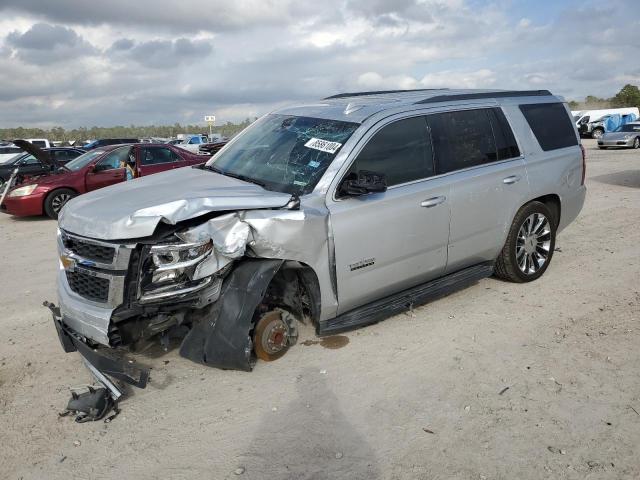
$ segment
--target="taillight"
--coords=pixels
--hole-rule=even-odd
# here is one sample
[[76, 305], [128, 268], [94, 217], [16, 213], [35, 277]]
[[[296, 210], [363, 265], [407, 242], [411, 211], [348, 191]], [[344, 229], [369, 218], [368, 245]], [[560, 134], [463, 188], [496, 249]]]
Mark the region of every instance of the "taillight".
[[584, 146], [581, 143], [580, 145], [582, 156], [582, 172], [581, 185], [585, 185], [586, 167], [586, 154]]

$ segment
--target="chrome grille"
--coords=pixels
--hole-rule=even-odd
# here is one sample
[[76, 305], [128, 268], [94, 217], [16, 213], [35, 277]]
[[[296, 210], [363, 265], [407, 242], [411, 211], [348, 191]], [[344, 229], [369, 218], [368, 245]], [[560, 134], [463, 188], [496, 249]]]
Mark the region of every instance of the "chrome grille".
[[109, 295], [110, 282], [109, 279], [97, 277], [77, 270], [71, 271], [67, 270], [65, 273], [69, 285], [72, 291], [81, 296], [90, 300], [100, 302], [107, 302]]
[[116, 252], [115, 248], [91, 243], [84, 242], [76, 238], [70, 237], [65, 237], [64, 244], [66, 248], [75, 254], [86, 259], [97, 261], [103, 263], [112, 263]]

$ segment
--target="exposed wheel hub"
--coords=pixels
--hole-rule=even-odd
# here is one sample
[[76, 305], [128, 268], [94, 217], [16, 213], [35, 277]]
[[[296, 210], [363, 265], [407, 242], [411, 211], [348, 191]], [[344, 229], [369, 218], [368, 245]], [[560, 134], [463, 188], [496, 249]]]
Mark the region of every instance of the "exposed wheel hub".
[[262, 315], [256, 323], [254, 331], [253, 339], [256, 356], [262, 360], [268, 361], [272, 361], [277, 359], [284, 355], [290, 346], [295, 344], [298, 336], [294, 317], [283, 309], [274, 309]]

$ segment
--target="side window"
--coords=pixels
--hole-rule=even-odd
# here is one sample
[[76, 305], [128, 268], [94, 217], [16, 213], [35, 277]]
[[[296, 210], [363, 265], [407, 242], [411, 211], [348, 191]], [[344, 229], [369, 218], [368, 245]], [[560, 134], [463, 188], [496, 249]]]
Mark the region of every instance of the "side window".
[[192, 137], [189, 141], [188, 143], [191, 144], [200, 144], [201, 142], [201, 141], [200, 137]]
[[20, 161], [20, 165], [36, 165], [40, 163], [34, 156], [30, 155], [29, 156]]
[[520, 156], [519, 149], [511, 128], [501, 108], [494, 108], [488, 111], [490, 117], [496, 145], [498, 160], [503, 160]]
[[542, 149], [546, 151], [579, 145], [570, 117], [562, 103], [543, 103], [539, 104], [524, 104], [519, 107]]
[[429, 115], [428, 120], [435, 152], [437, 174], [440, 174], [471, 167], [498, 160], [495, 141], [487, 109], [447, 112]]
[[366, 170], [384, 174], [386, 178], [388, 187], [428, 177], [434, 175], [432, 148], [429, 138], [424, 117], [414, 117], [395, 122], [384, 127], [373, 136], [359, 154], [349, 171], [350, 175], [360, 170]]
[[130, 148], [118, 148], [111, 152], [106, 157], [102, 159], [96, 164], [101, 166], [100, 167], [101, 170], [106, 170], [122, 168], [127, 161]]
[[161, 147], [145, 147], [141, 149], [141, 161], [142, 165], [151, 165], [175, 162], [181, 159], [171, 150], [167, 148]]

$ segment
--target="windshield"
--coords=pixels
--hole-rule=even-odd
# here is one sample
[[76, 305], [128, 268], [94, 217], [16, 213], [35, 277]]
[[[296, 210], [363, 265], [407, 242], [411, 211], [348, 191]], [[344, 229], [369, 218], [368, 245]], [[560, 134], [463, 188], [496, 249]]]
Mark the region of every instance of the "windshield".
[[65, 164], [64, 168], [74, 171], [79, 170], [88, 164], [93, 160], [106, 152], [103, 150], [93, 150], [84, 154]]
[[614, 131], [618, 132], [640, 132], [640, 124], [626, 124], [619, 127]]
[[233, 143], [217, 154], [207, 163], [207, 167], [220, 173], [258, 184], [269, 190], [300, 195], [311, 192], [342, 146], [360, 125], [355, 123], [315, 118], [272, 114], [264, 117], [253, 124]]
[[26, 153], [21, 151], [21, 153], [19, 153], [13, 156], [4, 158], [0, 158], [0, 164], [11, 164], [15, 162], [20, 158], [26, 156]]

